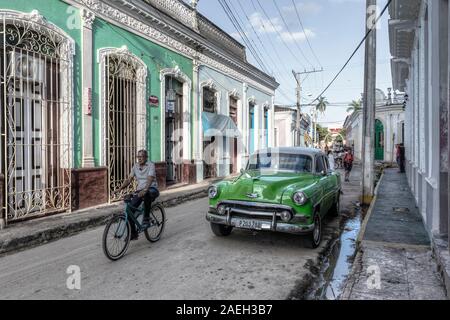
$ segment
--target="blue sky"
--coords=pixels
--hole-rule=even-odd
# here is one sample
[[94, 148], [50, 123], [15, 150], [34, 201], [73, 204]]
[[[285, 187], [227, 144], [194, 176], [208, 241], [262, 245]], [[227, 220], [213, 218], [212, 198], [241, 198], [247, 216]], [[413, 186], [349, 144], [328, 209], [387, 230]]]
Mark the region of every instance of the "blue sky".
[[[239, 15], [238, 21], [242, 23], [247, 36], [252, 40], [264, 62], [280, 84], [281, 90], [276, 91], [276, 103], [295, 104], [295, 80], [290, 70], [302, 71], [323, 66], [325, 72], [309, 75], [302, 83], [302, 103], [308, 103], [319, 94], [340, 69], [361, 40], [365, 32], [365, 0], [226, 0], [235, 15]], [[325, 95], [330, 103], [341, 103], [359, 99], [363, 90], [364, 65], [364, 45]], [[386, 12], [377, 31], [377, 87], [384, 91], [391, 86], [389, 41], [387, 24], [388, 12]], [[232, 24], [225, 14], [218, 0], [199, 0], [198, 10], [221, 28], [243, 43], [241, 38]], [[329, 106], [327, 112], [318, 118], [322, 125], [330, 127], [338, 127], [346, 117], [346, 106]], [[249, 50], [247, 48], [247, 58], [249, 62], [259, 67]], [[386, 5], [386, 0], [378, 0], [379, 11]], [[293, 3], [295, 3], [305, 31], [301, 27]], [[308, 37], [317, 59], [312, 52], [306, 40], [305, 33]], [[286, 23], [286, 25], [273, 2], [275, 1]], [[258, 5], [263, 6], [264, 12]]]

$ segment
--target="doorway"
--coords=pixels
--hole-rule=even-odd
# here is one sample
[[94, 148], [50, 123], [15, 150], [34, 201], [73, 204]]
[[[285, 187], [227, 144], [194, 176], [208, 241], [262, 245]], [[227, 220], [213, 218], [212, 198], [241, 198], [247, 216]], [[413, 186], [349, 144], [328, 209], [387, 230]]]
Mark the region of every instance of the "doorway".
[[376, 118], [375, 125], [375, 160], [383, 161], [384, 159], [384, 127], [381, 121], [377, 119]]
[[[216, 145], [217, 143], [215, 136], [210, 137], [203, 137], [203, 152], [204, 156], [203, 163], [203, 173], [204, 179], [214, 178], [217, 177], [217, 154]], [[217, 105], [216, 92], [208, 87], [203, 87], [202, 96], [203, 94], [203, 112], [213, 113], [217, 113]]]
[[165, 149], [166, 159], [165, 159], [167, 171], [166, 180], [166, 184], [167, 186], [182, 182], [182, 164], [179, 160], [183, 158], [182, 143], [183, 145], [183, 137], [181, 133], [183, 129], [183, 83], [169, 75], [170, 76], [166, 76], [165, 87], [166, 102], [165, 111]]
[[[230, 155], [231, 159], [230, 168], [230, 173], [232, 174], [237, 173], [237, 156], [238, 152], [237, 148], [238, 140], [237, 138], [230, 138]], [[230, 103], [229, 107], [230, 113], [230, 117], [237, 127], [237, 108], [238, 100], [230, 96]]]

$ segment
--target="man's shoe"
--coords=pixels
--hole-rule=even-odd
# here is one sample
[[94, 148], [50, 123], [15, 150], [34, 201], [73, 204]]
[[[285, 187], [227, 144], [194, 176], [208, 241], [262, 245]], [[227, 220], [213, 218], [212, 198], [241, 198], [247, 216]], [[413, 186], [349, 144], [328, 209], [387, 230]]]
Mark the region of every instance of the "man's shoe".
[[139, 236], [138, 232], [132, 232], [131, 235], [130, 240], [138, 240]]

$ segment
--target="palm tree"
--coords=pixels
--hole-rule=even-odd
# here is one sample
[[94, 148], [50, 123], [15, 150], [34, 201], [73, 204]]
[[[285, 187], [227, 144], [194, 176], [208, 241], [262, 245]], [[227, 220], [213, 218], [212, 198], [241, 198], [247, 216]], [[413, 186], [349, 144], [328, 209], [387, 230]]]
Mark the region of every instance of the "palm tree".
[[321, 96], [318, 100], [318, 102], [316, 106], [316, 110], [322, 113], [323, 114], [326, 110], [327, 106], [329, 103], [326, 98]]
[[348, 107], [347, 112], [356, 112], [362, 109], [361, 102], [361, 100], [353, 100], [349, 105], [349, 109]]

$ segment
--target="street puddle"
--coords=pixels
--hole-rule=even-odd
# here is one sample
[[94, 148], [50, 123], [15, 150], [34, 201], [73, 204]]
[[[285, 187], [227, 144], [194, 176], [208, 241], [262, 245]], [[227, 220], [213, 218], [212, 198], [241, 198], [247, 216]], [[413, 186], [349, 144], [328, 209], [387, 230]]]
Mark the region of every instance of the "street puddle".
[[312, 287], [307, 299], [312, 300], [337, 300], [343, 291], [346, 279], [351, 271], [356, 249], [356, 240], [360, 230], [362, 218], [360, 206], [354, 206], [353, 211], [343, 222], [342, 232], [339, 238], [331, 245], [329, 253], [324, 259], [319, 279]]

